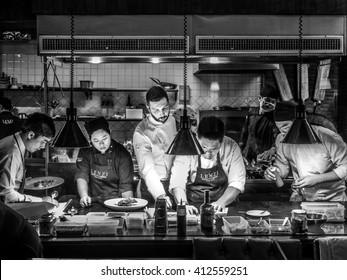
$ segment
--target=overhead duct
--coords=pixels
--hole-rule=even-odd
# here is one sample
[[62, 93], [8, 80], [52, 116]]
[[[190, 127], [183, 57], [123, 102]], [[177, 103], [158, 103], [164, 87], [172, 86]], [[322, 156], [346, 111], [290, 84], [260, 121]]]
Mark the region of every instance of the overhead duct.
[[[196, 54], [235, 54], [248, 55], [297, 55], [299, 47], [299, 38], [296, 36], [196, 36]], [[343, 36], [303, 36], [302, 40], [303, 54], [306, 55], [343, 55]]]

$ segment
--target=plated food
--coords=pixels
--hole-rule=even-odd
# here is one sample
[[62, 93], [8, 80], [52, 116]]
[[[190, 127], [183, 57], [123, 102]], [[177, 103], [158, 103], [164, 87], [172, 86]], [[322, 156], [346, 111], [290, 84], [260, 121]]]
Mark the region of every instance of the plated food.
[[120, 200], [117, 204], [119, 206], [130, 206], [137, 203], [137, 200], [132, 198], [128, 198]]
[[26, 179], [25, 188], [25, 189], [30, 190], [43, 190], [52, 188], [60, 185], [64, 183], [64, 179], [59, 177], [56, 177], [48, 176], [46, 177], [41, 177]]
[[132, 211], [140, 209], [145, 207], [148, 203], [148, 201], [144, 199], [136, 198], [137, 199], [131, 198], [126, 198], [128, 199], [122, 198], [115, 198], [113, 199], [109, 199], [104, 202], [105, 206], [117, 211]]

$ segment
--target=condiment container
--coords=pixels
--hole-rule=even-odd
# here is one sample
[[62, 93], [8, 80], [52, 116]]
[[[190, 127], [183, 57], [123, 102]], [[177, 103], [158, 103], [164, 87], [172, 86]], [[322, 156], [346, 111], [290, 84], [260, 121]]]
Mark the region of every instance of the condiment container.
[[185, 236], [186, 234], [186, 206], [182, 204], [182, 201], [180, 205], [177, 205], [177, 235], [180, 236]]
[[56, 219], [52, 213], [44, 215], [39, 219], [39, 230], [40, 236], [50, 236], [54, 235], [54, 224], [56, 220]]
[[295, 209], [291, 211], [291, 227], [293, 234], [303, 234], [307, 233], [307, 222], [306, 211], [301, 209]]
[[165, 236], [167, 232], [168, 225], [167, 212], [166, 199], [164, 198], [160, 198], [156, 200], [155, 205], [154, 220], [155, 218], [154, 225], [154, 235], [159, 236]]

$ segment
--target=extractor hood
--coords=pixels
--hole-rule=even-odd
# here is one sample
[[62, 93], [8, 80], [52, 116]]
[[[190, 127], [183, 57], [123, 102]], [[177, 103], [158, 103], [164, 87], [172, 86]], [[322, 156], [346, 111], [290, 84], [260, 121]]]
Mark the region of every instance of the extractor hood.
[[[288, 62], [298, 63], [298, 16], [250, 15], [189, 15], [187, 24], [188, 34], [187, 44], [184, 46], [183, 33], [183, 19], [181, 15], [107, 15], [103, 16], [81, 15], [75, 15], [75, 62], [92, 62], [92, 57], [98, 57], [97, 62], [151, 62], [152, 57], [156, 57], [156, 62], [182, 62], [184, 49], [188, 52], [188, 62], [208, 64], [218, 59], [220, 64], [243, 63], [259, 63], [272, 64]], [[303, 48], [302, 53], [304, 61], [312, 59], [320, 60], [346, 54], [345, 37], [346, 16], [318, 16], [308, 15], [303, 17]], [[38, 15], [38, 55], [54, 56], [68, 62], [70, 49], [69, 16]]]

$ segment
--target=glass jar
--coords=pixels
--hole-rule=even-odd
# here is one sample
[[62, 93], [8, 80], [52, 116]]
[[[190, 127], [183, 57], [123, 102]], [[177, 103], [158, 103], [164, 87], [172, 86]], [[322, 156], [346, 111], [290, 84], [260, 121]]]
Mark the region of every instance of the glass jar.
[[301, 209], [295, 209], [291, 211], [291, 227], [293, 234], [303, 234], [307, 233], [307, 220], [306, 211]]
[[52, 236], [54, 233], [54, 224], [56, 219], [55, 218], [53, 214], [46, 214], [48, 215], [43, 215], [39, 220], [39, 232], [40, 236]]

